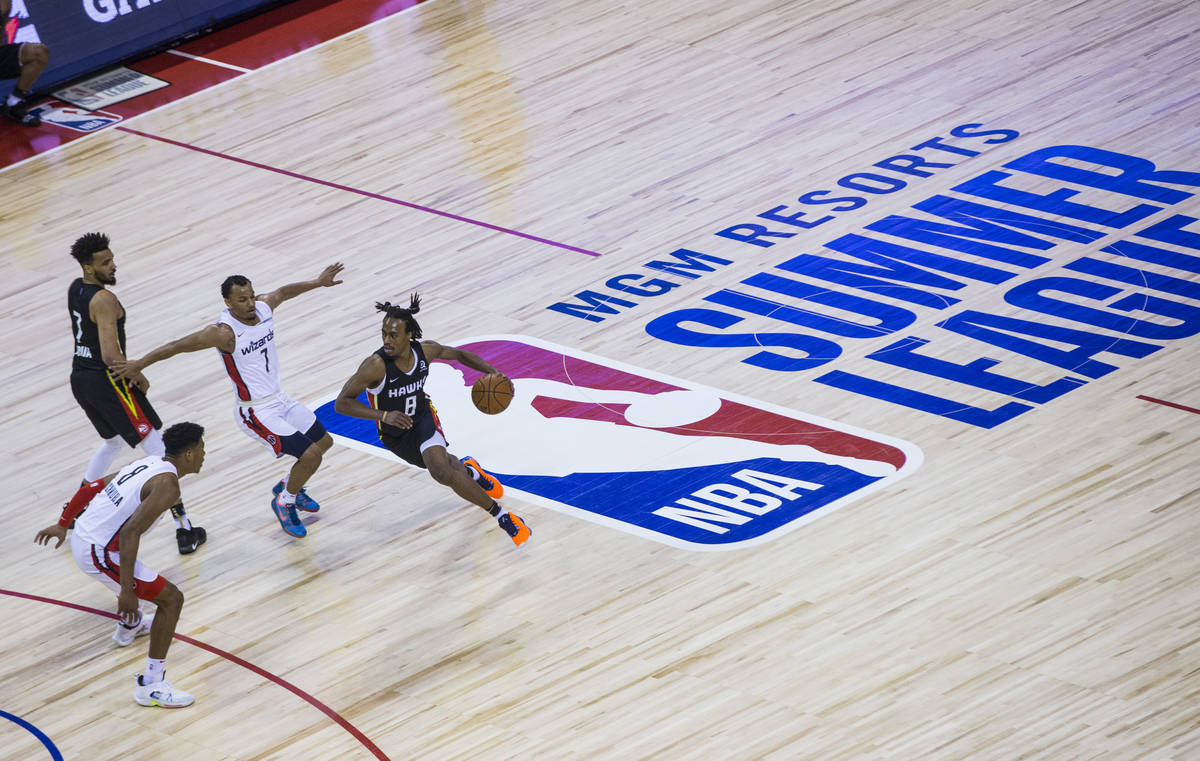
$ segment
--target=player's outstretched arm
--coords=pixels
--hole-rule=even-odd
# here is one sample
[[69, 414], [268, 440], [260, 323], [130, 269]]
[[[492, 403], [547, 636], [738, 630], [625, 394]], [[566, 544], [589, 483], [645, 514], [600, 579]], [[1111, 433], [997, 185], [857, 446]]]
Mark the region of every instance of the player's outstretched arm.
[[94, 481], [84, 483], [64, 506], [58, 522], [39, 531], [35, 537], [35, 543], [39, 545], [47, 545], [51, 539], [57, 539], [54, 549], [60, 547], [65, 539], [67, 530], [75, 519], [87, 506], [90, 502], [116, 474], [115, 472]]
[[342, 263], [338, 262], [326, 267], [318, 277], [312, 280], [293, 283], [281, 286], [275, 290], [258, 298], [265, 303], [274, 311], [281, 303], [318, 287], [331, 287], [344, 282], [337, 277], [345, 267]]
[[225, 324], [214, 324], [176, 340], [160, 346], [138, 359], [111, 363], [110, 368], [115, 376], [132, 379], [150, 365], [181, 353], [193, 352], [211, 348], [216, 348], [227, 353], [232, 352], [236, 343], [232, 328]]
[[431, 360], [456, 361], [472, 369], [488, 374], [503, 375], [500, 371], [478, 355], [470, 351], [455, 347], [442, 345], [434, 341], [424, 340], [421, 344], [426, 357]]
[[378, 385], [385, 379], [386, 369], [383, 361], [377, 354], [373, 354], [362, 362], [355, 373], [343, 386], [335, 402], [335, 411], [343, 415], [375, 421], [406, 430], [412, 426], [411, 417], [399, 411], [393, 410], [386, 411], [373, 408], [359, 401], [358, 397], [367, 389]]
[[142, 487], [142, 501], [122, 527], [119, 534], [120, 578], [121, 590], [118, 596], [118, 612], [124, 622], [131, 625], [137, 621], [138, 599], [135, 592], [134, 572], [141, 536], [158, 518], [161, 514], [180, 501], [178, 477], [170, 473], [162, 473], [149, 479]]

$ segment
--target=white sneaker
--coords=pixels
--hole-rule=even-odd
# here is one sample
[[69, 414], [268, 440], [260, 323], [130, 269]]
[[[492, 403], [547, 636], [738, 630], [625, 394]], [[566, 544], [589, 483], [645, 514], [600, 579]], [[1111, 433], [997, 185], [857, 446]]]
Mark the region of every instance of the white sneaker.
[[167, 708], [177, 708], [189, 706], [195, 701], [193, 696], [172, 686], [165, 678], [161, 681], [146, 685], [141, 684], [142, 674], [137, 674], [137, 681], [138, 685], [133, 694], [135, 701], [141, 706], [155, 706]]
[[126, 647], [133, 643], [136, 637], [142, 636], [149, 633], [154, 616], [154, 612], [143, 614], [141, 623], [136, 627], [131, 629], [126, 627], [120, 622], [117, 623], [115, 631], [112, 636], [113, 641], [120, 647]]

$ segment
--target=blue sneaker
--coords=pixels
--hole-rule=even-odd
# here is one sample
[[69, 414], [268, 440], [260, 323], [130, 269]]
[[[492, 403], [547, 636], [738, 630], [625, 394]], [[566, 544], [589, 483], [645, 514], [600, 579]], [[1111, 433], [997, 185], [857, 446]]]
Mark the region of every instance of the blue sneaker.
[[277, 497], [272, 500], [271, 506], [284, 531], [294, 537], [301, 538], [307, 535], [306, 527], [299, 521], [295, 506], [286, 506], [280, 505]]
[[[302, 487], [296, 496], [295, 507], [298, 510], [308, 512], [318, 512], [320, 508], [317, 502], [307, 495], [305, 488]], [[273, 493], [277, 498], [283, 489], [283, 482], [282, 480], [273, 487]]]

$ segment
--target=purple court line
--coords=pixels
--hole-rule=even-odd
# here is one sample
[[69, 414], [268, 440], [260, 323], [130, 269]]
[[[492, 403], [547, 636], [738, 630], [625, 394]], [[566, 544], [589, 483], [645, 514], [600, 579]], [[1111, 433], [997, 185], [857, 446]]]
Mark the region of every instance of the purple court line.
[[[342, 716], [313, 696], [281, 678], [228, 652], [187, 636], [176, 633], [174, 638], [208, 651], [247, 669], [287, 689], [318, 709], [352, 735], [380, 761], [391, 761], [374, 743]], [[0, 588], [0, 594], [64, 607], [114, 619], [119, 618], [116, 614], [85, 606], [42, 596], [18, 592]]]
[[519, 237], [536, 242], [599, 258], [599, 253], [514, 230], [421, 205], [304, 175], [163, 137], [147, 133], [124, 126], [115, 126], [113, 129], [144, 137], [212, 156], [229, 160], [294, 178], [357, 194], [362, 196], [395, 204]]
[[1200, 409], [1195, 408], [1143, 395], [1136, 396], [1136, 398], [1189, 412], [1191, 413], [1200, 414]]

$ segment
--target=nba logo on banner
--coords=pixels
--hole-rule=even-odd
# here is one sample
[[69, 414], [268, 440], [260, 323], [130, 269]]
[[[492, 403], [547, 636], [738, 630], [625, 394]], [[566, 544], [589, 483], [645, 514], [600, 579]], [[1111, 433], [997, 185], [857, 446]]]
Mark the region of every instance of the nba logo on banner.
[[123, 118], [119, 115], [101, 111], [90, 111], [53, 100], [34, 108], [29, 112], [38, 116], [43, 122], [80, 132], [93, 132], [120, 122]]
[[[872, 491], [884, 488], [915, 470], [921, 462], [921, 451], [910, 443], [667, 376], [526, 336], [492, 336], [448, 342], [479, 354], [510, 377], [516, 393], [507, 411], [486, 416], [472, 406], [469, 390], [480, 373], [456, 364], [432, 362], [425, 389], [439, 416], [453, 454], [472, 455], [505, 485], [506, 494], [672, 545], [692, 549], [726, 549], [769, 540]], [[331, 401], [319, 407], [317, 417], [343, 443], [403, 464], [380, 445], [373, 422], [337, 415]]]

